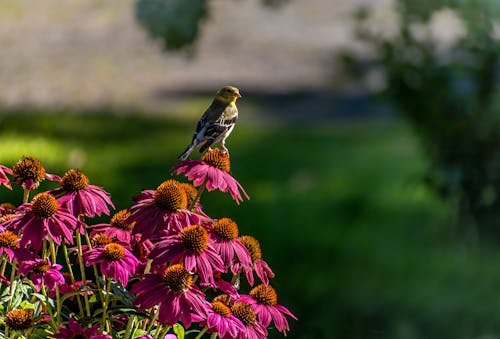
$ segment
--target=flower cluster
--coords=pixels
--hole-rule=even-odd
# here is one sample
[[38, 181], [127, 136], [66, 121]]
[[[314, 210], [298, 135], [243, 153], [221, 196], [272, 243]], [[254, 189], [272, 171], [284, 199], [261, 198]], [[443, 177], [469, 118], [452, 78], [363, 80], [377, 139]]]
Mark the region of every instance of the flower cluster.
[[[206, 151], [201, 160], [182, 161], [174, 166], [172, 172], [186, 177], [190, 183], [168, 178], [154, 189], [143, 191], [135, 197], [133, 206], [111, 213], [115, 208], [110, 196], [103, 188], [90, 184], [90, 179], [79, 169], [70, 169], [61, 177], [47, 173], [40, 161], [33, 157], [24, 157], [11, 168], [0, 164], [0, 185], [13, 190], [12, 183], [23, 187], [23, 202], [17, 207], [8, 203], [0, 204], [0, 292], [3, 296], [0, 314], [4, 325], [0, 332], [5, 337], [16, 335], [56, 338], [176, 338], [191, 335], [201, 339], [204, 335], [226, 339], [267, 338], [269, 329], [274, 328], [286, 335], [289, 330], [288, 318], [297, 319], [287, 308], [279, 304], [277, 294], [271, 284], [274, 273], [264, 260], [258, 240], [248, 235], [240, 235], [237, 223], [228, 217], [212, 218], [206, 214], [200, 201], [204, 192], [216, 190], [229, 193], [238, 204], [248, 197], [242, 186], [229, 174], [230, 164], [228, 153], [216, 149]], [[32, 194], [45, 179], [57, 182], [58, 188]], [[92, 223], [93, 217], [109, 215], [109, 223]]]

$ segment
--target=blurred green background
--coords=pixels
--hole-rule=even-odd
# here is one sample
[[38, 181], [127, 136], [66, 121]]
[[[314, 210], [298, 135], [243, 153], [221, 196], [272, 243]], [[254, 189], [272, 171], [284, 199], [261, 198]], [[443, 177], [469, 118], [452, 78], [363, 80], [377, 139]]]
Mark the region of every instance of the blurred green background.
[[[5, 44], [0, 101], [0, 163], [11, 166], [23, 155], [37, 156], [51, 173], [62, 175], [69, 167], [83, 168], [93, 183], [108, 189], [118, 209], [130, 206], [132, 196], [171, 177], [170, 168], [191, 137], [193, 126], [219, 86], [230, 82], [241, 88], [240, 119], [228, 142], [231, 152], [232, 172], [252, 198], [238, 206], [228, 196], [216, 192], [204, 195], [203, 201], [209, 216], [234, 218], [242, 233], [252, 235], [261, 241], [264, 257], [277, 275], [273, 282], [281, 302], [300, 318], [291, 324], [290, 338], [500, 338], [499, 200], [498, 55], [499, 24], [494, 20], [499, 6], [493, 1], [442, 1], [438, 2], [378, 1], [368, 5], [362, 1], [197, 1], [189, 5], [181, 1], [112, 1], [108, 4], [82, 0], [68, 4], [13, 1], [0, 6], [0, 15], [5, 20], [0, 37]], [[2, 190], [1, 199], [19, 204], [22, 192]], [[148, 12], [148, 5], [157, 6], [168, 3], [164, 18], [160, 10]], [[56, 16], [51, 9], [62, 6]]]

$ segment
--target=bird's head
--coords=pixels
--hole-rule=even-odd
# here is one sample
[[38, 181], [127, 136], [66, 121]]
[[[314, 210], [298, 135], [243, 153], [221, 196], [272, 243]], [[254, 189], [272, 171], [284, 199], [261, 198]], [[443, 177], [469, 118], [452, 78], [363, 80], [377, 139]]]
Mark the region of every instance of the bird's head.
[[226, 86], [224, 87], [218, 91], [215, 97], [216, 100], [223, 102], [227, 104], [235, 103], [238, 98], [241, 98], [238, 88], [231, 86]]

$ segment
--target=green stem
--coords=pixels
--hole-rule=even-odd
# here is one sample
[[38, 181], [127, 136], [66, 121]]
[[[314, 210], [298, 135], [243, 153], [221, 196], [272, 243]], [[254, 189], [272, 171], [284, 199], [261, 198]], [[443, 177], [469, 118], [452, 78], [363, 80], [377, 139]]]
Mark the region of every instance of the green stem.
[[211, 335], [210, 339], [216, 339], [218, 335], [217, 332], [215, 332]]
[[137, 316], [133, 315], [129, 317], [126, 327], [125, 333], [123, 337], [123, 339], [129, 339], [131, 336], [133, 332], [132, 330], [134, 327], [133, 325], [136, 319], [136, 317]]
[[23, 194], [23, 203], [27, 203], [29, 200], [29, 198], [30, 190], [26, 189], [24, 189]]
[[14, 291], [14, 282], [17, 268], [15, 264], [16, 263], [13, 263], [11, 269], [10, 281], [9, 292], [9, 296], [10, 296], [7, 307], [7, 312], [11, 310], [12, 302]]
[[231, 282], [231, 286], [232, 285], [238, 290], [239, 290], [240, 284], [240, 272], [237, 272], [239, 273], [233, 275]]
[[103, 311], [102, 318], [102, 325], [109, 333], [110, 331], [110, 326], [107, 315], [107, 311], [109, 300], [109, 296], [111, 292], [111, 279], [105, 277], [106, 284], [105, 293], [106, 291], [105, 296], [103, 300], [102, 301], [102, 307]]
[[[154, 325], [158, 315], [158, 307], [155, 307], [153, 311], [152, 316], [150, 319], [150, 323], [148, 328], [147, 329], [147, 333], [150, 333]], [[146, 322], [145, 323], [146, 325]]]
[[[92, 264], [95, 279], [94, 281], [97, 286], [97, 288], [101, 302], [104, 298], [104, 296], [102, 292], [102, 287], [98, 277], [99, 277], [99, 272], [96, 264]], [[84, 229], [84, 234], [86, 243], [88, 247], [89, 252], [90, 251], [94, 248], [92, 248], [92, 244], [86, 227]], [[83, 225], [87, 225], [85, 223], [84, 217], [83, 215], [79, 215], [78, 219]]]
[[199, 339], [205, 334], [208, 329], [208, 326], [205, 326], [195, 338], [195, 339]]
[[[60, 286], [56, 285], [56, 306], [57, 322], [60, 324], [62, 322], [61, 315], [61, 303], [60, 296], [59, 287]], [[54, 242], [50, 240], [50, 249], [52, 260], [52, 264], [55, 264], [57, 261], [57, 253]]]
[[[82, 280], [85, 285], [86, 283], [86, 279], [85, 268], [83, 260], [83, 253], [82, 249], [81, 236], [79, 232], [76, 232], [76, 239], [78, 250], [78, 259], [80, 270]], [[84, 299], [86, 312], [88, 317], [92, 316], [91, 315], [89, 301], [88, 296], [85, 292], [84, 295]]]
[[[72, 286], [75, 287], [75, 282], [76, 282], [72, 268], [72, 264], [70, 259], [69, 256], [67, 248], [65, 243], [63, 243], [63, 252], [68, 269], [70, 276], [70, 281]], [[76, 296], [79, 312], [80, 317], [83, 317], [83, 307], [80, 295], [78, 293]]]
[[[7, 310], [6, 313], [10, 311], [11, 310], [12, 302], [14, 291], [14, 283], [16, 268], [15, 262], [13, 262], [11, 268], [10, 282], [9, 289], [9, 298], [7, 306]], [[6, 326], [5, 331], [5, 337], [9, 337], [9, 331], [10, 331], [9, 327]]]
[[208, 175], [198, 190], [196, 197], [195, 197], [191, 203], [188, 208], [191, 212], [199, 201], [202, 195], [206, 188], [206, 185], [208, 181]]
[[[2, 264], [0, 270], [0, 275], [3, 276], [5, 272], [6, 267], [8, 259], [6, 254], [5, 253], [2, 257]], [[0, 283], [0, 289], [2, 285], [2, 284], [1, 280]]]
[[164, 338], [168, 332], [170, 330], [171, 326], [167, 326], [162, 329], [162, 330], [158, 332], [158, 336], [155, 338]]
[[[98, 278], [99, 276], [99, 272], [96, 264], [93, 264], [92, 267], [94, 272], [95, 280], [100, 299], [103, 300], [104, 297], [102, 293], [102, 287], [100, 282]], [[91, 241], [88, 234], [87, 230], [85, 228], [85, 237], [89, 250], [92, 250], [92, 246]]]
[[44, 259], [48, 256], [47, 251], [48, 251], [47, 248], [47, 240], [45, 239], [43, 239], [42, 244], [42, 259]]
[[146, 266], [144, 270], [144, 274], [145, 274], [149, 273], [153, 259], [148, 259], [147, 262]]
[[[57, 331], [59, 328], [60, 327], [56, 324], [55, 319], [50, 303], [46, 302], [48, 303], [44, 303], [45, 307], [45, 308], [49, 314], [50, 320], [53, 330]], [[42, 285], [42, 290], [41, 288], [42, 293], [46, 299], [47, 301], [48, 299], [48, 298], [45, 285], [43, 283]]]

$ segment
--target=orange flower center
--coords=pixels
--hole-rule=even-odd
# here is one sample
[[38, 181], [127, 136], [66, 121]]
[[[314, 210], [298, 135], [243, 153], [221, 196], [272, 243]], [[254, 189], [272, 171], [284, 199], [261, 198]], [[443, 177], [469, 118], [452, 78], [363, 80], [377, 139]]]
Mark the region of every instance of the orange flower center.
[[230, 240], [232, 240], [238, 237], [238, 227], [236, 223], [232, 220], [229, 218], [221, 218], [214, 222], [213, 225], [214, 229], [214, 233], [219, 237], [223, 239]]
[[193, 185], [186, 183], [181, 183], [180, 185], [184, 190], [186, 193], [188, 201], [188, 205], [189, 207], [196, 198], [198, 193], [198, 191]]
[[160, 185], [156, 190], [154, 196], [154, 200], [158, 208], [169, 211], [176, 211], [180, 209], [185, 209], [188, 205], [188, 200], [187, 195], [185, 191], [181, 186], [179, 182], [175, 180], [167, 180]]
[[68, 191], [75, 192], [85, 189], [89, 184], [89, 180], [87, 176], [81, 171], [77, 169], [69, 169], [64, 175], [62, 179], [61, 184], [64, 190]]
[[58, 211], [59, 205], [57, 201], [54, 196], [53, 196], [48, 193], [38, 193], [33, 199], [31, 203], [31, 209], [33, 214], [41, 218], [49, 218], [55, 215], [56, 212]]
[[141, 259], [145, 259], [147, 255], [146, 249], [145, 249], [143, 245], [138, 242], [133, 243], [132, 252], [137, 258]]
[[193, 283], [193, 278], [185, 268], [182, 264], [175, 264], [165, 269], [162, 275], [162, 278], [166, 286], [171, 290], [176, 292], [180, 292], [185, 291], [189, 289]]
[[128, 210], [124, 209], [125, 210], [121, 210], [114, 214], [112, 218], [111, 217], [110, 225], [114, 227], [122, 229], [131, 231], [134, 227], [135, 226], [135, 222], [126, 222], [126, 219], [131, 216], [129, 215], [131, 214]]
[[4, 231], [6, 232], [1, 232], [0, 235], [0, 247], [8, 248], [10, 249], [14, 249], [18, 248], [18, 236], [14, 233], [8, 230]]
[[105, 257], [112, 261], [117, 261], [124, 257], [125, 253], [125, 252], [124, 248], [120, 245], [115, 243], [111, 243], [107, 245], [106, 244], [103, 254]]
[[215, 148], [216, 149], [209, 150], [202, 155], [202, 160], [206, 163], [223, 171], [228, 172], [230, 171], [230, 161], [228, 153], [222, 150]]
[[271, 286], [267, 286], [263, 284], [261, 284], [252, 289], [249, 294], [251, 296], [261, 304], [268, 306], [273, 306], [277, 304], [277, 295], [275, 291]]
[[7, 202], [3, 202], [5, 203], [0, 204], [0, 207], [5, 210], [6, 213], [13, 213], [15, 211], [16, 207], [16, 206], [11, 203]]
[[226, 305], [222, 302], [218, 301], [214, 301], [211, 305], [213, 311], [216, 313], [225, 317], [228, 317], [231, 313], [231, 309]]
[[252, 262], [258, 260], [262, 258], [262, 254], [260, 244], [254, 237], [250, 236], [242, 236], [238, 238], [245, 247], [246, 247], [250, 254], [252, 258]]
[[229, 295], [225, 294], [221, 294], [217, 296], [213, 299], [213, 302], [220, 302], [229, 307], [229, 305], [231, 298]]
[[180, 235], [180, 238], [184, 247], [188, 250], [193, 252], [199, 254], [206, 250], [208, 246], [208, 233], [202, 226], [198, 225], [191, 225], [193, 226], [188, 226], [183, 229]]
[[89, 338], [85, 333], [81, 332], [76, 332], [78, 333], [74, 333], [68, 338], [71, 339], [87, 339]]
[[113, 241], [107, 234], [103, 233], [98, 233], [94, 235], [91, 240], [91, 243], [93, 247], [99, 247], [107, 245], [112, 243]]
[[251, 307], [251, 305], [247, 303], [243, 302], [237, 302], [239, 303], [235, 303], [232, 307], [231, 310], [234, 316], [241, 320], [246, 326], [250, 326], [254, 324], [256, 321], [256, 314]]
[[33, 272], [36, 273], [43, 273], [47, 272], [50, 268], [50, 267], [47, 261], [43, 260], [45, 261], [40, 261], [35, 263], [33, 266]]
[[7, 313], [5, 317], [5, 322], [6, 326], [14, 330], [25, 330], [31, 328], [34, 324], [33, 314], [32, 310], [15, 309]]
[[36, 183], [38, 183], [45, 179], [46, 172], [43, 166], [39, 160], [33, 157], [25, 157], [17, 162], [14, 166], [13, 169], [14, 176], [22, 181], [31, 180]]

